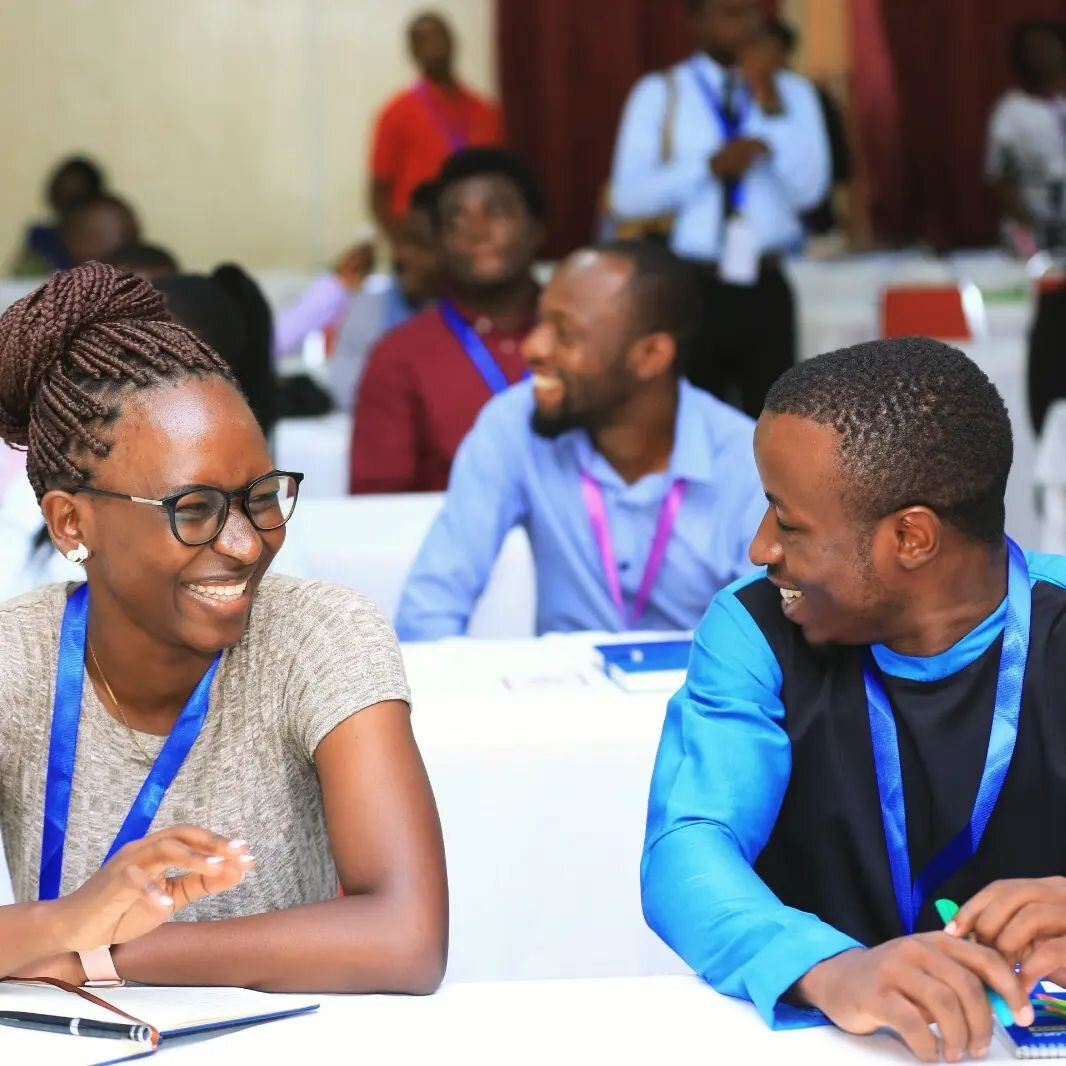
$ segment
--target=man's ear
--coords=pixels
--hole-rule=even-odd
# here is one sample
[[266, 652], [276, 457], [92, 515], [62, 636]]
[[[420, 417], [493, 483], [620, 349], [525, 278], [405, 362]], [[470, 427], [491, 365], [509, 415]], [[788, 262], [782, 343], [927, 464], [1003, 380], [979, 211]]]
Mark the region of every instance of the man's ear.
[[910, 506], [896, 513], [894, 517], [894, 529], [897, 557], [900, 564], [905, 570], [916, 570], [932, 561], [939, 554], [943, 533], [942, 523], [938, 515], [926, 506]]
[[662, 375], [670, 370], [677, 357], [677, 345], [675, 339], [669, 333], [659, 332], [646, 335], [635, 341], [630, 350], [628, 360], [630, 368], [640, 381], [646, 381]]

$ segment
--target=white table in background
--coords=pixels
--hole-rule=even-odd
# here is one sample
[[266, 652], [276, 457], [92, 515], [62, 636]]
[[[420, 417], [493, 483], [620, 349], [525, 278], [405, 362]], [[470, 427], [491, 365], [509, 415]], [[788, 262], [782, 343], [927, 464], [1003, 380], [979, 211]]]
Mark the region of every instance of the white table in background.
[[[904, 1046], [888, 1035], [855, 1037], [829, 1027], [777, 1032], [768, 1029], [750, 1005], [721, 996], [692, 976], [486, 984], [447, 984], [434, 997], [326, 997], [318, 1013], [284, 1020], [165, 1052], [166, 1062], [179, 1066], [229, 1066], [237, 1062], [283, 1063], [338, 1059], [394, 1066], [460, 1063], [470, 1066], [558, 1066], [636, 1064], [643, 1066], [742, 1066], [871, 1066], [916, 1062]], [[1014, 1061], [996, 1040], [985, 1062]]]
[[[286, 541], [274, 564], [274, 571], [344, 585], [365, 594], [391, 621], [395, 616], [402, 587], [422, 543], [441, 506], [443, 493], [344, 496], [330, 499], [303, 496], [287, 529]], [[525, 637], [534, 633], [535, 596], [533, 562], [526, 532], [517, 529], [506, 538], [469, 625], [469, 635], [484, 637]]]
[[301, 497], [339, 497], [347, 494], [349, 482], [349, 461], [351, 441], [351, 417], [342, 411], [319, 417], [283, 419], [277, 424], [274, 435], [274, 447], [275, 461], [279, 469], [305, 473], [305, 478], [301, 486]]

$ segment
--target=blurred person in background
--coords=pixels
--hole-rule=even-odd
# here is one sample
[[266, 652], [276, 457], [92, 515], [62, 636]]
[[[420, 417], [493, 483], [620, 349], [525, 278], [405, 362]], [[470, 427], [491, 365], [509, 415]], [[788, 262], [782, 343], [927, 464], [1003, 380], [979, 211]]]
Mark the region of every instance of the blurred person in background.
[[458, 153], [447, 162], [437, 180], [434, 221], [440, 249], [444, 298], [383, 338], [371, 352], [359, 391], [354, 420], [350, 483], [352, 493], [427, 492], [445, 489], [456, 450], [487, 400], [523, 377], [524, 366], [519, 346], [534, 323], [539, 290], [532, 271], [543, 237], [544, 197], [538, 179], [520, 158], [500, 148], [479, 148]]
[[427, 181], [415, 189], [406, 215], [393, 234], [393, 274], [386, 279], [370, 278], [349, 297], [332, 355], [327, 362], [326, 369], [330, 391], [337, 408], [349, 413], [355, 409], [359, 386], [372, 348], [383, 336], [404, 323], [438, 296], [441, 284], [441, 262], [432, 214], [436, 187]]
[[753, 420], [683, 380], [684, 363], [699, 337], [699, 285], [691, 269], [660, 243], [624, 241], [576, 252], [558, 268], [540, 298], [540, 322], [524, 341], [523, 354], [533, 378], [490, 400], [458, 452], [444, 506], [421, 549], [401, 597], [396, 623], [401, 639], [424, 640], [463, 634], [509, 530], [521, 525], [529, 534], [536, 574], [538, 631], [656, 629], [693, 629], [717, 591], [751, 570], [746, 548], [766, 507], [753, 457]]
[[361, 241], [347, 249], [329, 271], [324, 272], [314, 279], [294, 302], [279, 310], [275, 316], [273, 349], [276, 358], [299, 352], [308, 336], [313, 332], [339, 326], [353, 292], [357, 291], [373, 270], [376, 259], [374, 245], [368, 241]]
[[[841, 223], [834, 200], [835, 196], [845, 191], [852, 178], [852, 158], [842, 111], [832, 94], [823, 86], [815, 84], [814, 88], [817, 94], [829, 143], [831, 172], [830, 187], [822, 201], [802, 215], [806, 233], [822, 237], [839, 229]], [[789, 70], [799, 43], [799, 37], [796, 29], [783, 19], [773, 18], [766, 22], [765, 31], [756, 47], [768, 48], [771, 53], [770, 61], [776, 71]]]
[[151, 282], [180, 273], [180, 266], [174, 255], [164, 248], [156, 245], [137, 243], [124, 246], [114, 253], [103, 258], [102, 262], [135, 275]]
[[240, 267], [224, 263], [210, 275], [177, 274], [155, 280], [154, 287], [162, 292], [167, 310], [175, 321], [189, 329], [225, 360], [268, 442], [279, 417], [278, 389], [272, 358], [272, 316], [270, 308], [256, 282]]
[[1001, 212], [1001, 228], [1005, 242], [1019, 257], [1028, 258], [1041, 249], [1060, 247], [1064, 242], [1066, 219], [1066, 22], [1059, 20], [1036, 20], [1020, 23], [1014, 30], [1010, 48], [1011, 62], [1017, 84], [998, 101], [989, 122], [985, 174], [996, 194]]
[[[648, 74], [633, 89], [626, 104], [617, 140], [611, 186], [611, 204], [622, 219], [673, 215], [670, 245], [676, 253], [699, 264], [704, 283], [704, 341], [687, 369], [691, 382], [757, 416], [770, 385], [795, 359], [795, 314], [792, 290], [781, 268], [781, 254], [803, 239], [802, 215], [823, 200], [830, 183], [829, 147], [818, 98], [811, 84], [795, 73], [775, 69], [771, 50], [758, 46], [764, 27], [759, 0], [687, 0], [697, 52], [667, 74]], [[663, 161], [663, 124], [669, 116], [673, 123], [671, 158]]]
[[65, 269], [71, 265], [68, 253], [61, 235], [61, 222], [72, 209], [102, 195], [105, 190], [105, 180], [102, 171], [91, 159], [75, 156], [62, 161], [49, 176], [46, 188], [46, 196], [52, 215], [50, 220], [32, 225], [27, 230], [22, 247], [12, 263], [11, 272], [14, 276], [29, 277], [43, 276], [59, 269]]
[[326, 371], [329, 392], [335, 407], [348, 413], [354, 409], [356, 393], [371, 348], [386, 333], [407, 321], [417, 311], [438, 294], [440, 266], [431, 214], [435, 193], [432, 183], [423, 183], [413, 192], [408, 213], [392, 234], [393, 277], [373, 276], [375, 255], [372, 243], [359, 243], [348, 250], [331, 270], [314, 279], [294, 303], [276, 312], [274, 324], [274, 355], [280, 357], [298, 352], [312, 332], [333, 331]]
[[125, 247], [140, 243], [141, 231], [139, 220], [130, 205], [122, 199], [110, 193], [103, 193], [73, 207], [62, 219], [59, 227], [60, 235], [68, 256], [69, 266], [78, 266], [90, 261], [102, 261]]
[[461, 84], [455, 72], [455, 38], [449, 23], [437, 12], [424, 12], [408, 23], [408, 51], [421, 76], [416, 83], [388, 101], [378, 116], [373, 138], [371, 166], [371, 206], [374, 217], [383, 232], [392, 236], [409, 208], [411, 195], [418, 185], [434, 178], [446, 160], [456, 152], [469, 147], [498, 145], [503, 142], [502, 121], [498, 106]]

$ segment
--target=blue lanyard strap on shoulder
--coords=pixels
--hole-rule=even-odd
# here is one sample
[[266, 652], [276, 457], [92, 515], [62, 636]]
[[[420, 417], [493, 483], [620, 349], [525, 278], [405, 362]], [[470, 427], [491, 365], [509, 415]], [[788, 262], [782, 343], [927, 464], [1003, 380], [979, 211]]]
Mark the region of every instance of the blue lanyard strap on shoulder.
[[456, 338], [476, 370], [494, 395], [505, 390], [511, 385], [505, 374], [482, 339], [470, 323], [463, 317], [449, 300], [442, 299], [439, 304], [440, 313], [446, 325]]
[[992, 725], [984, 765], [972, 814], [967, 824], [912, 882], [898, 736], [891, 704], [871, 652], [865, 652], [863, 669], [877, 782], [893, 889], [904, 934], [913, 934], [925, 899], [975, 855], [990, 817], [1001, 792], [1015, 748], [1028, 650], [1031, 612], [1031, 589], [1028, 569], [1021, 548], [1008, 539], [1009, 568], [1007, 606]]
[[[62, 620], [46, 779], [38, 895], [40, 900], [56, 899], [60, 894], [65, 843], [68, 825], [82, 701], [89, 597], [88, 586], [84, 583], [68, 599]], [[147, 833], [167, 791], [199, 736], [208, 711], [210, 688], [222, 657], [219, 653], [192, 693], [155, 761], [105, 858], [105, 862], [127, 843], [142, 837]]]
[[[690, 62], [689, 67], [696, 85], [708, 109], [719, 125], [724, 141], [728, 142], [739, 136], [746, 121], [751, 105], [751, 98], [738, 80], [733, 95], [731, 111], [726, 109], [725, 102], [719, 95], [701, 68], [700, 61], [697, 57]], [[741, 179], [731, 179], [723, 183], [729, 212], [735, 213], [741, 206], [743, 199], [743, 188]]]

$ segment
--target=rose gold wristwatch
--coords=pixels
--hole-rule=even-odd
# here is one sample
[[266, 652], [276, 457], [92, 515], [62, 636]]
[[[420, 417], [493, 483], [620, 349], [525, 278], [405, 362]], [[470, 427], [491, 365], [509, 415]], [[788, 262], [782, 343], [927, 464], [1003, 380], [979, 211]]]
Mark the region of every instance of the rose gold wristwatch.
[[96, 988], [107, 988], [124, 986], [125, 982], [117, 973], [109, 946], [102, 946], [96, 949], [78, 953], [86, 978], [83, 987]]

